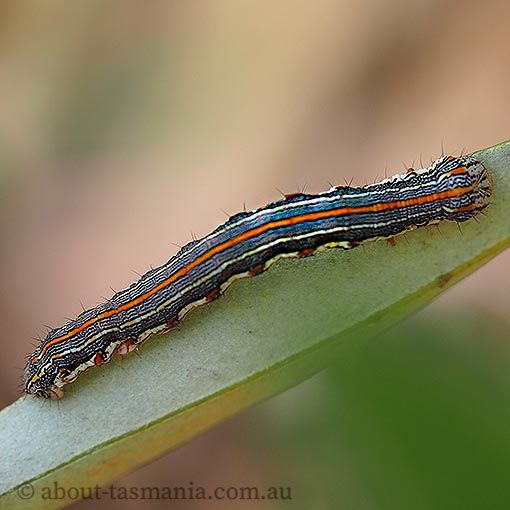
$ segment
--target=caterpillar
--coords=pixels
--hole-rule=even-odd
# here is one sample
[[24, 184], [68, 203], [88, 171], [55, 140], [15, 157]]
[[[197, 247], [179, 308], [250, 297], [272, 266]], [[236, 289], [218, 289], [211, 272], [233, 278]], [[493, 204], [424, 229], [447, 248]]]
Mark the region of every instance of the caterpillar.
[[58, 328], [50, 330], [29, 358], [24, 371], [25, 393], [51, 399], [62, 398], [65, 386], [73, 381], [86, 369], [109, 362], [114, 353], [127, 354], [151, 336], [171, 329], [193, 308], [217, 299], [235, 279], [256, 276], [282, 257], [303, 257], [313, 254], [318, 248], [341, 247], [348, 250], [370, 240], [389, 238], [409, 230], [446, 220], [461, 222], [468, 220], [487, 207], [492, 189], [491, 177], [485, 167], [472, 157], [442, 156], [428, 167], [388, 178], [378, 183], [359, 187], [337, 186], [318, 194], [296, 193], [252, 211], [235, 214], [207, 236], [189, 243], [163, 265], [151, 270], [126, 289], [117, 293], [109, 300], [80, 314], [77, 318]]

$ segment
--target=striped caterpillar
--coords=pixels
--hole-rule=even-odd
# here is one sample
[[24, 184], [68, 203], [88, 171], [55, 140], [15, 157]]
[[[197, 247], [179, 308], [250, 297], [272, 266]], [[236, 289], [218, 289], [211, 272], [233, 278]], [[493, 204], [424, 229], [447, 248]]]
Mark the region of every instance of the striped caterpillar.
[[444, 220], [460, 222], [468, 220], [487, 207], [491, 193], [491, 179], [484, 165], [470, 157], [443, 156], [427, 168], [409, 171], [374, 184], [360, 187], [338, 186], [319, 194], [294, 194], [255, 210], [236, 214], [204, 238], [190, 242], [165, 264], [148, 272], [126, 289], [115, 294], [110, 300], [84, 312], [61, 327], [51, 330], [29, 358], [24, 372], [25, 392], [46, 398], [55, 399], [63, 397], [65, 385], [73, 381], [87, 368], [107, 363], [115, 352], [126, 355], [152, 335], [164, 332], [176, 325], [190, 309], [217, 299], [234, 280], [257, 275], [282, 257], [301, 257], [310, 255], [319, 248], [328, 247], [352, 248], [366, 241], [392, 237], [400, 233]]

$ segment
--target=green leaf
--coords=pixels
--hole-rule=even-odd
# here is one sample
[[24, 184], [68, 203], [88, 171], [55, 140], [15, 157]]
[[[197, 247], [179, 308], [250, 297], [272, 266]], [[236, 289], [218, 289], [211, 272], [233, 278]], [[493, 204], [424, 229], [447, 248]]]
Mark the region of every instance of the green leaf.
[[354, 250], [327, 250], [307, 259], [283, 260], [261, 276], [235, 283], [223, 298], [190, 314], [179, 327], [166, 334], [152, 339], [142, 347], [139, 356], [116, 357], [109, 366], [89, 371], [67, 389], [65, 398], [60, 401], [44, 401], [28, 395], [0, 412], [0, 505], [4, 508], [59, 508], [77, 496], [74, 491], [59, 499], [47, 499], [56, 484], [63, 489], [106, 484], [184, 442], [248, 406], [284, 390], [325, 367], [338, 352], [383, 330], [413, 312], [510, 245], [510, 146], [507, 142], [475, 154], [491, 172], [494, 182], [493, 200], [484, 217], [461, 225], [461, 233], [455, 223], [444, 222], [440, 229], [420, 229], [398, 238], [394, 248], [385, 242], [375, 242]]

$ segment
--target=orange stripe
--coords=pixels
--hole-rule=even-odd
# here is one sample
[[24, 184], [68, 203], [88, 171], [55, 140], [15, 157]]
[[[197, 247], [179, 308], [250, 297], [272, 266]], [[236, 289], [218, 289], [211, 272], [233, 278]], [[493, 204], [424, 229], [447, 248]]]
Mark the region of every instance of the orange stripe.
[[138, 305], [196, 267], [217, 254], [241, 242], [273, 229], [297, 224], [303, 222], [320, 220], [329, 217], [335, 217], [344, 215], [383, 211], [433, 202], [437, 200], [448, 198], [460, 195], [471, 190], [471, 187], [463, 187], [421, 197], [385, 203], [380, 203], [362, 207], [347, 207], [305, 214], [282, 220], [270, 222], [250, 230], [215, 247], [198, 257], [187, 266], [182, 268], [155, 287], [135, 299], [124, 304], [115, 309], [110, 310], [90, 319], [69, 332], [46, 343], [41, 350], [39, 356], [31, 359], [34, 364], [46, 351], [49, 347], [71, 337], [96, 322]]
[[459, 175], [464, 173], [467, 171], [466, 167], [462, 166], [460, 166], [449, 172], [448, 175]]

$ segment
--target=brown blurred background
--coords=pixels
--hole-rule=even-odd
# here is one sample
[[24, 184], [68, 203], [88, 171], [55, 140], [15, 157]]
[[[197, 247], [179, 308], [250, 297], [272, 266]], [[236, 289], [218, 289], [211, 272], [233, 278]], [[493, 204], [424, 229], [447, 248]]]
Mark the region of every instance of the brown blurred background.
[[[3, 407], [18, 398], [25, 356], [32, 350], [30, 337], [45, 334], [45, 323], [56, 327], [81, 310], [80, 301], [88, 308], [137, 279], [136, 275], [164, 262], [194, 235], [202, 236], [225, 220], [225, 214], [259, 206], [304, 186], [313, 193], [354, 177], [354, 183], [362, 184], [436, 158], [443, 152], [469, 152], [507, 140], [510, 109], [510, 4], [504, 0], [470, 1], [286, 1], [124, 2], [7, 0], [0, 2], [0, 298], [1, 344], [0, 401]], [[120, 485], [229, 485], [243, 481], [250, 485], [291, 484], [294, 488], [292, 505], [250, 502], [210, 503], [105, 502], [109, 508], [304, 508], [313, 503], [319, 508], [399, 508], [374, 481], [380, 473], [356, 471], [361, 454], [352, 444], [355, 426], [336, 430], [329, 440], [340, 444], [342, 463], [326, 470], [336, 474], [326, 489], [311, 479], [324, 468], [319, 454], [313, 462], [298, 448], [310, 440], [292, 442], [296, 424], [330, 421], [313, 406], [316, 396], [325, 392], [346, 417], [368, 399], [335, 399], [338, 394], [334, 369], [232, 420], [124, 480]], [[493, 342], [476, 335], [467, 344], [436, 332], [430, 334], [446, 339], [437, 352], [462, 352], [471, 360], [487, 354], [486, 374], [505, 374], [506, 345], [502, 340], [510, 323], [510, 255], [507, 251], [441, 297], [415, 320], [428, 323], [480, 317], [470, 330], [486, 332], [496, 324]], [[430, 508], [419, 470], [398, 501], [420, 508]], [[399, 452], [411, 449], [396, 440], [379, 459], [367, 457], [366, 464], [383, 466]], [[373, 350], [352, 355], [337, 372], [347, 373], [345, 364], [367, 371]], [[479, 464], [497, 462], [504, 468], [508, 459], [489, 457]], [[507, 375], [493, 382], [499, 390], [510, 383]], [[408, 335], [413, 322], [389, 336]], [[78, 504], [75, 508], [99, 508], [99, 502]], [[325, 436], [321, 428], [308, 431], [314, 437]], [[360, 383], [349, 378], [339, 388]], [[394, 481], [403, 480], [397, 469]], [[397, 412], [394, 424], [403, 422]]]

